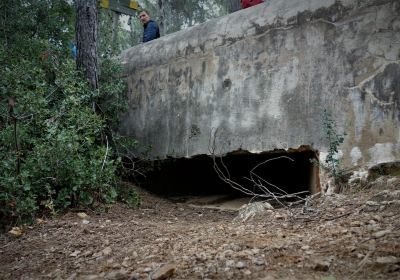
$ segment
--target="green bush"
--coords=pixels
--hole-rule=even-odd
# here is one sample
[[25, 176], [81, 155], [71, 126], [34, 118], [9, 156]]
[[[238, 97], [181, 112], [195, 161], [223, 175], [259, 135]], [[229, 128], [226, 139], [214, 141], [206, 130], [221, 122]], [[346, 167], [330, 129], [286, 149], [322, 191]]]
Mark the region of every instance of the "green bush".
[[119, 114], [126, 108], [124, 95], [125, 85], [119, 77], [120, 67], [110, 60], [103, 60], [99, 90], [92, 90], [80, 72], [76, 71], [75, 61], [71, 57], [67, 46], [71, 31], [73, 9], [66, 1], [58, 0], [49, 5], [47, 1], [28, 1], [24, 5], [14, 0], [15, 9], [5, 10], [10, 20], [3, 28], [4, 35], [0, 39], [0, 119], [0, 224], [20, 223], [29, 222], [40, 212], [55, 213], [69, 207], [82, 206], [94, 206], [99, 203], [108, 204], [120, 198], [132, 206], [140, 202], [135, 192], [119, 187], [121, 161], [120, 157], [125, 147], [129, 149], [137, 143], [133, 140], [122, 137], [115, 132]]
[[325, 162], [328, 171], [336, 180], [338, 177], [340, 172], [339, 168], [340, 162], [338, 155], [340, 145], [343, 144], [345, 138], [345, 134], [338, 134], [336, 126], [335, 121], [332, 114], [328, 109], [324, 108], [322, 117], [323, 127], [325, 135], [325, 139], [328, 145], [328, 153]]
[[[8, 99], [2, 100], [0, 121], [3, 126], [0, 132], [0, 152], [1, 156], [0, 167], [0, 205], [1, 217], [22, 222], [31, 219], [39, 209], [46, 209], [53, 212], [77, 205], [91, 205], [95, 202], [109, 203], [114, 202], [118, 195], [116, 187], [118, 182], [116, 172], [121, 160], [115, 152], [117, 144], [109, 126], [117, 120], [116, 113], [123, 107], [121, 95], [123, 88], [118, 82], [114, 88], [104, 83], [108, 90], [105, 95], [100, 91], [92, 91], [86, 82], [74, 69], [74, 62], [69, 59], [52, 68], [56, 78], [53, 85], [47, 84], [45, 73], [38, 67], [25, 63], [7, 69], [4, 81], [6, 85], [15, 85], [8, 88]], [[23, 77], [18, 74], [21, 66], [25, 69]], [[93, 103], [99, 108], [100, 113], [93, 110]], [[9, 99], [15, 104], [10, 112]]]

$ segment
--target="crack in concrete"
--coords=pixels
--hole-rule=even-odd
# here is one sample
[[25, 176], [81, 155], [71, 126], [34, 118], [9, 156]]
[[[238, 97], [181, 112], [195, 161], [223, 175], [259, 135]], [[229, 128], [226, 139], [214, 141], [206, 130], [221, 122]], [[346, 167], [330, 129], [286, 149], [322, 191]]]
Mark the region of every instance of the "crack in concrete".
[[383, 65], [373, 73], [373, 74], [362, 81], [358, 83], [358, 84], [352, 87], [343, 87], [348, 90], [358, 89], [362, 90], [362, 87], [368, 82], [369, 82], [374, 79], [377, 75], [382, 73], [386, 68], [388, 65], [392, 64], [396, 64], [400, 65], [400, 60], [394, 60], [396, 61], [391, 61]]

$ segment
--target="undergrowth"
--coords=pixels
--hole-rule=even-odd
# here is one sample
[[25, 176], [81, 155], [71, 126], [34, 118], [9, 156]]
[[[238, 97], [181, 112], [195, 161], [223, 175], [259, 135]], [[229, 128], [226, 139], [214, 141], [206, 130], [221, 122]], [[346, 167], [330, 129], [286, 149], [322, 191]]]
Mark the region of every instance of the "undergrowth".
[[73, 13], [72, 7], [65, 1], [57, 0], [50, 5], [45, 1], [34, 1], [24, 5], [12, 0], [14, 8], [5, 9], [9, 22], [0, 22], [4, 36], [0, 38], [0, 128], [0, 224], [9, 225], [31, 222], [38, 213], [53, 214], [76, 206], [94, 207], [112, 203], [120, 199], [133, 206], [141, 202], [136, 193], [120, 185], [121, 154], [136, 145], [136, 141], [119, 135], [116, 131], [119, 115], [126, 107], [124, 95], [125, 89], [124, 82], [119, 78], [120, 67], [110, 60], [103, 59], [99, 90], [92, 90], [82, 74], [78, 72], [68, 49], [68, 40], [71, 36], [73, 23], [70, 19]]

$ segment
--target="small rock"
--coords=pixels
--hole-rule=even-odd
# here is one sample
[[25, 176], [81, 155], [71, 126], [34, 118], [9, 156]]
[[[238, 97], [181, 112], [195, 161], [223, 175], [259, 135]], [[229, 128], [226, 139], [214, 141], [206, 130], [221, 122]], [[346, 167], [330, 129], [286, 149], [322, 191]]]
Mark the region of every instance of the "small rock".
[[275, 219], [285, 219], [286, 217], [286, 215], [278, 213], [275, 215]]
[[358, 221], [352, 221], [350, 224], [350, 226], [354, 227], [358, 227], [362, 226], [362, 222]]
[[120, 271], [113, 271], [109, 273], [105, 276], [105, 279], [116, 280], [125, 280], [127, 277], [127, 272], [123, 270], [118, 270]]
[[380, 227], [376, 224], [368, 224], [367, 226], [367, 230], [372, 232], [378, 230], [379, 228]]
[[92, 275], [86, 275], [84, 279], [87, 280], [96, 280], [102, 278], [98, 275], [94, 275], [90, 274]]
[[251, 275], [251, 271], [247, 269], [243, 272], [245, 276], [246, 274], [247, 276]]
[[91, 222], [85, 219], [83, 219], [82, 221], [82, 225], [83, 223], [85, 225], [90, 223]]
[[39, 225], [44, 223], [45, 221], [43, 219], [37, 218], [36, 221], [37, 224]]
[[387, 256], [385, 257], [379, 257], [376, 259], [376, 263], [381, 264], [395, 264], [400, 262], [400, 259], [394, 256]]
[[301, 249], [304, 250], [309, 250], [310, 248], [310, 246], [304, 245], [306, 246], [302, 246]]
[[136, 272], [135, 272], [130, 276], [129, 280], [138, 280], [140, 278], [140, 274]]
[[352, 252], [356, 251], [357, 247], [353, 245], [351, 245], [346, 248], [351, 252]]
[[126, 268], [129, 266], [129, 257], [125, 257], [122, 263], [122, 266]]
[[318, 271], [322, 271], [325, 272], [329, 270], [330, 263], [326, 261], [316, 260], [314, 262], [314, 270]]
[[366, 256], [365, 255], [360, 253], [358, 253], [356, 254], [357, 258], [362, 259]]
[[87, 257], [93, 255], [93, 252], [89, 250], [87, 251], [85, 251], [82, 255], [82, 256]]
[[368, 200], [370, 201], [366, 201], [365, 204], [367, 206], [371, 206], [372, 207], [381, 205], [378, 203], [379, 202]]
[[81, 251], [77, 250], [75, 251], [68, 256], [72, 257], [77, 257]]
[[371, 199], [372, 201], [377, 202], [390, 201], [399, 200], [400, 198], [400, 190], [391, 191], [387, 190], [384, 191], [377, 194], [373, 197]]
[[147, 267], [143, 269], [143, 272], [148, 273], [152, 271], [153, 270], [149, 267]]
[[233, 267], [235, 265], [235, 261], [233, 260], [227, 260], [225, 264], [226, 267]]
[[106, 248], [102, 250], [103, 255], [105, 255], [106, 256], [111, 254], [112, 252], [112, 251], [111, 247], [106, 247]]
[[104, 254], [100, 251], [101, 252], [94, 253], [92, 256], [92, 257], [97, 258], [104, 256], [102, 255]]
[[381, 205], [378, 203], [374, 201], [367, 201], [365, 204], [364, 211], [377, 211]]
[[375, 220], [379, 222], [380, 221], [382, 221], [382, 217], [378, 215], [374, 215], [373, 218]]
[[154, 280], [162, 280], [170, 278], [174, 273], [176, 269], [176, 265], [172, 263], [168, 264], [167, 264], [161, 267], [152, 275], [151, 279]]
[[392, 232], [390, 231], [392, 230], [381, 230], [383, 231], [375, 232], [373, 235], [373, 237], [376, 238], [380, 238]]
[[272, 205], [267, 202], [254, 202], [252, 203], [246, 204], [242, 206], [239, 210], [238, 216], [233, 220], [236, 222], [245, 222], [248, 220], [260, 215], [265, 214], [266, 211], [274, 209]]
[[264, 259], [260, 258], [255, 258], [254, 260], [253, 258], [253, 263], [258, 266], [261, 266], [265, 264], [265, 263]]
[[246, 267], [246, 263], [244, 262], [240, 261], [236, 263], [236, 268], [241, 269], [245, 268]]
[[18, 237], [22, 236], [23, 232], [21, 228], [19, 227], [13, 227], [8, 233], [16, 237]]
[[87, 219], [89, 217], [86, 213], [82, 212], [78, 213], [77, 212], [77, 216], [82, 219]]

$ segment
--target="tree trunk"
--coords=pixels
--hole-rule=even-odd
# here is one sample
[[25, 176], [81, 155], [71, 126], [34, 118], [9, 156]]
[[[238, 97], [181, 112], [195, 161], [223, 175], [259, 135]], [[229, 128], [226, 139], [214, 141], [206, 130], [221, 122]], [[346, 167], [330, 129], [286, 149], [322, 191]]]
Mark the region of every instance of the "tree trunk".
[[241, 9], [240, 0], [227, 0], [227, 4], [228, 10], [230, 13], [237, 11]]
[[113, 15], [112, 30], [111, 43], [112, 53], [113, 55], [117, 53], [118, 51], [118, 39], [117, 41], [118, 33], [119, 24], [120, 14], [117, 12], [113, 11]]
[[98, 48], [97, 44], [98, 32], [98, 23], [97, 0], [75, 0], [76, 10], [76, 32], [77, 54], [77, 68], [82, 71], [94, 89], [98, 89]]
[[164, 0], [158, 0], [158, 5], [160, 17], [159, 15], [159, 21], [158, 25], [159, 25], [160, 36], [164, 36], [165, 34], [165, 15], [164, 4]]

